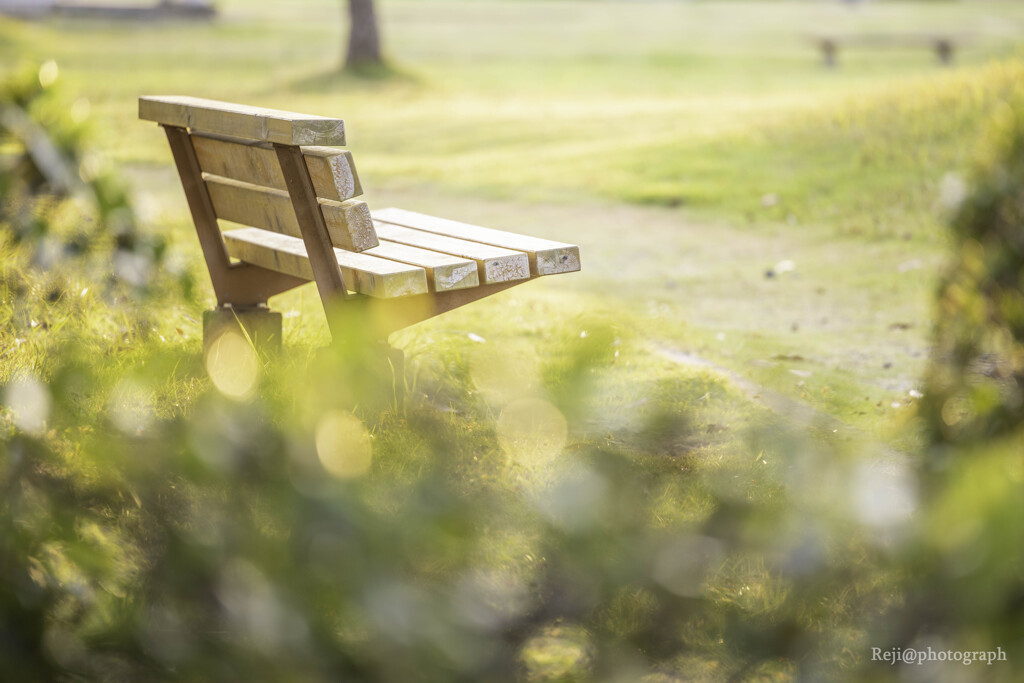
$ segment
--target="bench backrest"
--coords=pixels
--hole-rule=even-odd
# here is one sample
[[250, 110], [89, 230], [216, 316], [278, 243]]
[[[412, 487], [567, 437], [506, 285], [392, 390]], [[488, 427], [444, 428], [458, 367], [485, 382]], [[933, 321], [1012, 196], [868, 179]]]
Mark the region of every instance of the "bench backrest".
[[[253, 107], [191, 97], [142, 97], [139, 101], [140, 119], [153, 121], [187, 136], [187, 156], [195, 161], [217, 218], [223, 220], [303, 238], [303, 214], [321, 217], [329, 240], [334, 246], [351, 251], [361, 251], [377, 246], [378, 242], [366, 202], [352, 199], [362, 193], [351, 153], [325, 145], [345, 145], [344, 124], [342, 120]], [[303, 162], [285, 172], [278, 149], [283, 147], [294, 148]], [[290, 191], [289, 183], [297, 182], [303, 187], [311, 184], [314, 197], [296, 196], [303, 193]]]

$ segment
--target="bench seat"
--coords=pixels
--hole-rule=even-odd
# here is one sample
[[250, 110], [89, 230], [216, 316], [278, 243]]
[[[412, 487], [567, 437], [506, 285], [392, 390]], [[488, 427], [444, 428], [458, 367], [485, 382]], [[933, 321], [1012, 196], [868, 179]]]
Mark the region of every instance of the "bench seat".
[[[417, 294], [446, 292], [478, 286], [521, 281], [540, 276], [579, 270], [578, 246], [477, 226], [398, 209], [385, 209], [373, 212], [373, 225], [380, 242], [377, 246], [358, 253], [336, 248], [334, 252], [351, 293], [380, 298], [393, 298]], [[302, 238], [256, 228], [240, 228], [223, 233], [228, 255], [241, 261], [312, 281], [314, 277]]]
[[371, 211], [372, 218], [378, 223], [387, 223], [460, 239], [481, 243], [525, 253], [528, 258], [532, 277], [580, 271], [579, 250], [577, 246], [540, 238], [482, 227], [395, 208]]

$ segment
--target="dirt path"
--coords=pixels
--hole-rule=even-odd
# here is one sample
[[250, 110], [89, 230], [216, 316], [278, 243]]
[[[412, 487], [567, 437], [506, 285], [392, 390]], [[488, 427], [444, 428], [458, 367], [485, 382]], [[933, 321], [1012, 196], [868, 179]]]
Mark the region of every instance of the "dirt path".
[[693, 353], [665, 346], [656, 346], [654, 350], [657, 355], [681, 366], [707, 369], [722, 377], [742, 392], [751, 400], [776, 413], [783, 415], [805, 426], [813, 426], [834, 431], [850, 429], [849, 425], [829, 414], [817, 410], [806, 404], [773, 391], [729, 369], [716, 364]]
[[776, 225], [735, 226], [694, 220], [682, 211], [622, 205], [537, 205], [461, 198], [413, 191], [387, 191], [367, 199], [375, 206], [398, 205], [467, 221], [579, 243], [584, 271], [558, 281], [559, 290], [569, 289], [589, 299], [588, 305], [623, 306], [642, 315], [651, 337], [676, 363], [699, 356], [746, 390], [788, 412], [802, 408], [847, 422], [851, 416], [834, 412], [842, 400], [822, 398], [821, 393], [849, 392], [864, 404], [864, 419], [906, 398], [915, 389], [927, 358], [933, 282], [944, 256], [939, 250], [898, 240], [883, 241], [833, 236], [823, 227]]

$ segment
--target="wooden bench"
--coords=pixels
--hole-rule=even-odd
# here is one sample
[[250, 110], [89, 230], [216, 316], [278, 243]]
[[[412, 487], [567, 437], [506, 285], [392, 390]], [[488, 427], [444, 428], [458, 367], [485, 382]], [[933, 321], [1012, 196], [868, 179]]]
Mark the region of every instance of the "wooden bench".
[[213, 19], [217, 13], [212, 0], [150, 0], [146, 2], [116, 2], [95, 4], [78, 0], [0, 0], [0, 14], [24, 18], [36, 19], [51, 15], [79, 19], [142, 21], [192, 19]]
[[827, 67], [836, 67], [838, 63], [838, 52], [841, 47], [864, 47], [874, 49], [884, 48], [923, 47], [933, 50], [942, 65], [948, 65], [952, 63], [956, 44], [964, 42], [963, 38], [950, 35], [878, 33], [836, 36], [813, 36], [809, 39], [817, 44], [822, 54], [823, 62]]
[[[362, 191], [350, 152], [336, 148], [346, 143], [343, 120], [186, 97], [142, 97], [139, 101], [139, 118], [159, 123], [166, 131], [219, 305], [204, 316], [204, 340], [209, 344], [223, 326], [240, 323], [247, 333], [265, 344], [280, 345], [281, 316], [268, 310], [268, 298], [315, 280], [333, 338], [338, 342], [353, 325], [373, 325], [373, 338], [383, 341], [396, 330], [542, 276], [580, 270], [579, 250], [574, 245], [481, 227], [394, 208], [371, 212], [357, 197]], [[238, 225], [222, 233], [219, 220]]]

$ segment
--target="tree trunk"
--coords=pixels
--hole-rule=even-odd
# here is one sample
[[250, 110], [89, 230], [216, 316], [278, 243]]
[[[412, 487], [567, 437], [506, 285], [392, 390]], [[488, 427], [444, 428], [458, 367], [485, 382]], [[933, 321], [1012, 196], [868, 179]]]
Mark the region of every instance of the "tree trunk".
[[344, 67], [350, 69], [370, 65], [377, 65], [382, 64], [379, 36], [375, 9], [373, 0], [348, 0], [350, 23], [350, 34]]

